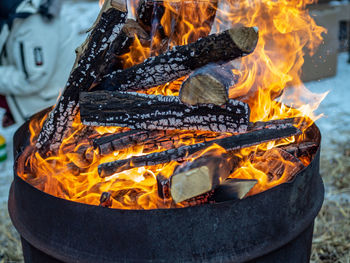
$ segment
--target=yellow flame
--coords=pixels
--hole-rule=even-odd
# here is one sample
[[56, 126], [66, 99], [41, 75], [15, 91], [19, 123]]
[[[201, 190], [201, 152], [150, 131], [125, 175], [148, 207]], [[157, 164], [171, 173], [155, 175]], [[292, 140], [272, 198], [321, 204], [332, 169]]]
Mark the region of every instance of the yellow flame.
[[[178, 1], [164, 1], [165, 12], [160, 22], [167, 39], [163, 39], [159, 33], [153, 32], [152, 47], [143, 46], [137, 38], [132, 45], [129, 52], [121, 57], [126, 68], [139, 63], [151, 55], [156, 55], [175, 45], [185, 45], [209, 34], [211, 25], [207, 23], [217, 11], [212, 31], [216, 32], [239, 25], [259, 27], [259, 41], [255, 52], [239, 60], [233, 73], [239, 77], [239, 82], [229, 90], [230, 98], [237, 98], [248, 103], [251, 109], [251, 121], [263, 121], [295, 117], [300, 117], [300, 125], [305, 120], [309, 127], [318, 116], [313, 113], [327, 94], [316, 95], [307, 90], [300, 79], [300, 72], [304, 61], [303, 56], [306, 49], [312, 53], [322, 40], [322, 34], [326, 32], [324, 28], [317, 26], [305, 7], [314, 1], [308, 0], [258, 0], [198, 1], [180, 0]], [[158, 197], [156, 176], [160, 174], [170, 177], [178, 163], [176, 162], [148, 167], [137, 168], [119, 173], [107, 178], [98, 177], [98, 164], [164, 150], [162, 145], [150, 150], [144, 146], [134, 146], [102, 156], [91, 144], [92, 139], [105, 134], [112, 134], [128, 130], [118, 127], [97, 127], [90, 133], [80, 122], [78, 115], [73, 126], [73, 132], [65, 138], [57, 155], [44, 158], [32, 150], [33, 146], [28, 147], [19, 162], [18, 172], [20, 176], [41, 190], [53, 195], [74, 201], [97, 205], [102, 192], [109, 191], [113, 197], [112, 208], [143, 209], [166, 208], [172, 206], [171, 200], [163, 200]], [[267, 143], [241, 150], [237, 155], [242, 159], [242, 166], [233, 173], [231, 177], [253, 179], [260, 181], [250, 194], [255, 194], [284, 182], [290, 178], [294, 165], [275, 153], [274, 147], [304, 140], [304, 135]], [[253, 162], [250, 157], [256, 152], [271, 152], [274, 159], [279, 159], [283, 165], [283, 175], [278, 178], [269, 178], [265, 169], [269, 164], [257, 157]], [[177, 135], [181, 138], [172, 145], [176, 147], [204, 141], [202, 137], [198, 138], [193, 135], [203, 134], [212, 138], [219, 135], [214, 133], [179, 131]], [[147, 90], [147, 94], [177, 95], [184, 77], [173, 82]], [[44, 119], [30, 122], [31, 140], [32, 146]], [[305, 159], [302, 163], [307, 164], [311, 160]], [[288, 92], [282, 93], [288, 87]], [[133, 7], [137, 6], [135, 1]]]

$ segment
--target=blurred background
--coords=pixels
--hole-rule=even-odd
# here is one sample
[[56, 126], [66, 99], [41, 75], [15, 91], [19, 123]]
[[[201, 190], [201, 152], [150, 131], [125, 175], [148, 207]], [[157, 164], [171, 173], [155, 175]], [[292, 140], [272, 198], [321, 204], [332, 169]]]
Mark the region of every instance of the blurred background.
[[[319, 0], [317, 4], [310, 5], [309, 9], [317, 24], [326, 28], [328, 32], [324, 37], [324, 41], [313, 56], [306, 55], [302, 73], [302, 77], [307, 88], [316, 93], [330, 92], [317, 111], [325, 116], [316, 122], [322, 132], [321, 172], [326, 188], [326, 193], [324, 205], [316, 220], [312, 256], [312, 262], [350, 262], [350, 80], [350, 0], [336, 1]], [[6, 119], [1, 121], [5, 124], [0, 127], [0, 240], [0, 262], [23, 262], [19, 236], [10, 221], [7, 210], [7, 198], [13, 174], [12, 137], [19, 124], [5, 115], [4, 106], [0, 105], [0, 116]], [[74, 40], [78, 43], [82, 43], [86, 36], [86, 32], [94, 22], [99, 12], [99, 1], [77, 0], [64, 0], [62, 4], [61, 15], [70, 26], [70, 33], [74, 35]], [[1, 150], [6, 143], [6, 152]], [[40, 63], [40, 51], [38, 57]], [[0, 78], [4, 79], [4, 74]]]

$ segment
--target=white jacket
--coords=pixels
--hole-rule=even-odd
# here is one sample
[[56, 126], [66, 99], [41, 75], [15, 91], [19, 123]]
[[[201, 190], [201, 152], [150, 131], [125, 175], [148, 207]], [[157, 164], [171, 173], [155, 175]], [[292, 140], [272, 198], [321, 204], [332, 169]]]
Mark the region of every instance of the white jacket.
[[78, 41], [70, 27], [61, 17], [57, 17], [49, 21], [38, 14], [33, 14], [25, 19], [16, 18], [14, 21], [3, 52], [1, 57], [0, 72], [0, 94], [5, 94], [12, 113], [17, 123], [21, 123], [33, 114], [55, 103], [61, 89], [63, 89], [67, 80], [75, 59], [75, 49], [78, 45]]

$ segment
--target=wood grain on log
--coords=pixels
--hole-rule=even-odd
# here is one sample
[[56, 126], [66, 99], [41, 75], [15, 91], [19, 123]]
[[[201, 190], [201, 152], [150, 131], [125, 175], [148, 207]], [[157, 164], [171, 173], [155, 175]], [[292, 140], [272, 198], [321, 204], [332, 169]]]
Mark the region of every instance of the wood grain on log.
[[83, 124], [93, 126], [114, 126], [127, 127], [132, 129], [153, 130], [194, 130], [235, 133], [236, 132], [246, 132], [249, 121], [249, 109], [248, 105], [238, 101], [231, 100], [223, 107], [212, 105], [207, 105], [187, 106], [180, 101], [178, 97], [172, 96], [152, 95], [148, 95], [136, 93], [99, 91], [95, 92], [82, 92], [80, 98], [80, 115]]
[[127, 15], [127, 8], [125, 0], [106, 0], [94, 25], [89, 35], [86, 40], [77, 50], [77, 58], [65, 88], [56, 105], [47, 118], [39, 135], [36, 146], [41, 154], [45, 154], [48, 150], [55, 151], [58, 149], [64, 137], [70, 130], [71, 125], [78, 111], [79, 106], [78, 102], [79, 98], [79, 91], [87, 91], [99, 73], [100, 66], [104, 60], [104, 55], [108, 49], [120, 32], [125, 22]]
[[99, 165], [98, 170], [100, 176], [105, 177], [127, 170], [138, 167], [155, 165], [175, 161], [180, 161], [185, 160], [188, 156], [204, 149], [214, 144], [216, 144], [228, 151], [232, 150], [236, 150], [269, 141], [285, 138], [292, 136], [298, 135], [302, 132], [293, 126], [289, 126], [283, 125], [279, 128], [278, 124], [276, 127], [264, 129], [237, 135], [231, 136], [224, 138], [201, 143], [184, 146], [177, 148], [141, 156], [135, 156], [128, 159], [119, 160], [112, 162]]
[[256, 28], [251, 28], [241, 27], [232, 29], [208, 36], [188, 45], [175, 47], [171, 50], [159, 56], [146, 59], [144, 62], [129, 68], [122, 71], [116, 71], [106, 76], [101, 89], [122, 91], [147, 89], [159, 85], [175, 80], [190, 73], [194, 70], [210, 63], [226, 62], [253, 52], [256, 46], [258, 39], [258, 33]]
[[[184, 163], [177, 167], [170, 179], [170, 193], [175, 203], [178, 203], [213, 190], [229, 176], [238, 166], [240, 159], [234, 155], [215, 148], [210, 150], [198, 158], [192, 161]], [[190, 155], [189, 159], [191, 159]]]
[[183, 83], [180, 90], [179, 97], [182, 102], [189, 105], [206, 104], [222, 105], [226, 103], [229, 99], [228, 92], [229, 88], [235, 84], [235, 77], [232, 72], [232, 68], [230, 64], [222, 65], [210, 64], [193, 72]]

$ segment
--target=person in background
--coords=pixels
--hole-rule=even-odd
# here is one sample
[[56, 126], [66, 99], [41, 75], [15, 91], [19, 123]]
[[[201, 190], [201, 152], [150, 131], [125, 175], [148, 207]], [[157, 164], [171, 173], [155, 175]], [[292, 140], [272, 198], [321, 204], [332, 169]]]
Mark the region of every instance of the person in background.
[[11, 113], [16, 123], [21, 123], [26, 120], [33, 114], [50, 106], [54, 105], [61, 89], [63, 89], [73, 65], [75, 57], [75, 49], [79, 44], [69, 24], [59, 15], [61, 0], [0, 0], [0, 93], [6, 97], [6, 102], [3, 96], [0, 100], [0, 107], [7, 108]]

